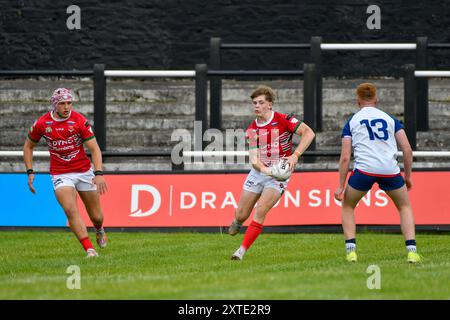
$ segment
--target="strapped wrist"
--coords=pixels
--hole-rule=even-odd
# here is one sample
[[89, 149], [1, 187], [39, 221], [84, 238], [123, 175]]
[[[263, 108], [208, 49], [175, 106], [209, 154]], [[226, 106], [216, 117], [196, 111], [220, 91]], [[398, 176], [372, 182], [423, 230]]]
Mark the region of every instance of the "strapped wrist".
[[34, 170], [32, 169], [27, 169], [26, 173], [28, 174], [26, 175], [34, 174]]
[[103, 176], [103, 171], [101, 170], [97, 170], [95, 171], [94, 172], [95, 177], [96, 176], [101, 175], [99, 176]]

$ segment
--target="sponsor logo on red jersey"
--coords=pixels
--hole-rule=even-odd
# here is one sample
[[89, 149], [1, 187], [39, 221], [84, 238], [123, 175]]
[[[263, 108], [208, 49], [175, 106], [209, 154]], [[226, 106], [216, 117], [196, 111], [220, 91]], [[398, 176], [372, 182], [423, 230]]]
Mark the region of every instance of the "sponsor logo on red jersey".
[[50, 174], [59, 174], [75, 172], [84, 172], [89, 170], [91, 166], [90, 161], [85, 152], [83, 146], [83, 142], [94, 137], [91, 127], [86, 119], [79, 113], [72, 111], [68, 119], [62, 121], [53, 118], [51, 112], [49, 112], [37, 120], [29, 130], [29, 138], [37, 143], [43, 137], [45, 138], [50, 152]]

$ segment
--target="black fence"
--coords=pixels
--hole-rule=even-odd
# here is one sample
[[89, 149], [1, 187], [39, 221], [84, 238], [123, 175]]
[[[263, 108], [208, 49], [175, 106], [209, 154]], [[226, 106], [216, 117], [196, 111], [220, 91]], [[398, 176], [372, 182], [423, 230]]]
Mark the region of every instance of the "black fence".
[[[450, 44], [442, 43], [428, 43], [428, 37], [417, 37], [414, 43], [391, 44], [387, 43], [379, 44], [375, 43], [367, 44], [331, 44], [323, 43], [322, 37], [314, 36], [309, 43], [292, 43], [288, 44], [276, 43], [259, 44], [255, 43], [223, 43], [222, 38], [210, 38], [210, 67], [219, 70], [223, 67], [222, 59], [223, 51], [234, 49], [245, 50], [249, 49], [274, 50], [310, 50], [310, 61], [304, 61], [301, 63], [311, 63], [315, 65], [316, 89], [316, 131], [322, 131], [322, 79], [324, 75], [323, 64], [323, 51], [346, 50], [415, 50], [416, 60], [415, 68], [419, 70], [427, 70], [429, 67], [428, 63], [429, 49], [434, 50], [450, 49]], [[428, 88], [428, 79], [423, 78], [421, 79], [416, 79], [415, 92], [417, 108], [416, 109], [417, 131], [429, 131]], [[210, 100], [211, 106], [211, 110], [220, 110], [221, 106], [221, 80], [219, 76], [211, 80]], [[220, 122], [214, 122], [212, 127], [220, 128]]]
[[[315, 72], [314, 65], [305, 65], [305, 70], [212, 70], [208, 70], [207, 64], [197, 64], [193, 73], [195, 80], [195, 121], [200, 121], [202, 124], [202, 135], [208, 127], [207, 110], [208, 80], [213, 81], [214, 77], [218, 77], [222, 78], [227, 77], [253, 77], [255, 76], [268, 78], [281, 77], [304, 77], [304, 99], [303, 104], [305, 117], [303, 119], [315, 129], [316, 117], [316, 106], [314, 96], [316, 91], [314, 86]], [[97, 141], [101, 150], [106, 152], [106, 127], [107, 115], [106, 92], [106, 82], [105, 65], [101, 64], [95, 64], [93, 70], [75, 71], [30, 70], [12, 71], [0, 71], [0, 76], [93, 76], [94, 105], [94, 129]], [[219, 129], [221, 126], [221, 110], [214, 109], [211, 104], [210, 117], [211, 115], [210, 123], [214, 124], [219, 122]], [[315, 151], [315, 145], [310, 148]], [[303, 102], [299, 101], [299, 107]], [[130, 70], [130, 75], [134, 72]], [[210, 125], [209, 128], [215, 128]]]
[[[321, 37], [312, 37], [310, 43], [287, 44], [269, 43], [265, 44], [245, 43], [240, 44], [232, 43], [222, 43], [221, 38], [211, 38], [210, 45], [210, 58], [209, 65], [199, 64], [195, 66], [195, 70], [188, 74], [182, 73], [178, 76], [195, 78], [195, 121], [202, 121], [202, 133], [208, 128], [222, 129], [222, 79], [231, 77], [235, 78], [252, 77], [263, 78], [288, 77], [303, 78], [304, 99], [303, 103], [304, 121], [316, 132], [322, 131], [322, 51], [337, 50], [416, 50], [416, 64], [406, 66], [404, 80], [405, 87], [404, 116], [405, 129], [413, 149], [416, 150], [416, 131], [429, 131], [428, 118], [428, 77], [415, 78], [414, 69], [428, 70], [428, 49], [450, 49], [450, 44], [434, 43], [428, 43], [427, 37], [417, 37], [415, 43], [393, 44], [335, 44], [323, 43]], [[222, 64], [222, 51], [228, 49], [295, 50], [310, 50], [312, 63], [303, 63], [303, 70], [224, 70]], [[18, 77], [29, 76], [88, 76], [93, 77], [94, 88], [94, 130], [100, 149], [105, 153], [107, 144], [106, 137], [107, 107], [106, 102], [106, 83], [105, 64], [95, 64], [92, 70], [32, 70], [0, 71], [0, 76]], [[208, 80], [210, 84], [210, 117], [208, 126], [207, 112]], [[304, 155], [310, 156], [309, 161], [314, 161], [316, 147], [314, 142], [309, 149], [312, 153]], [[157, 77], [165, 77], [159, 73]], [[127, 153], [127, 156], [135, 153]]]

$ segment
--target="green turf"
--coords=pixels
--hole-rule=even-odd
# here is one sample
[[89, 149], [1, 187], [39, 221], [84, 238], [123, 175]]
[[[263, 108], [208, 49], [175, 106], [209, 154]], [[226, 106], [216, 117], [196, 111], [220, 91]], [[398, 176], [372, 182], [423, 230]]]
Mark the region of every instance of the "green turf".
[[[403, 237], [397, 234], [365, 233], [357, 235], [359, 263], [349, 264], [344, 259], [343, 235], [337, 234], [262, 234], [242, 261], [230, 261], [229, 257], [240, 244], [243, 234], [232, 237], [225, 234], [173, 233], [132, 233], [110, 232], [108, 248], [99, 251], [100, 257], [87, 260], [79, 243], [70, 232], [27, 231], [0, 232], [0, 299], [450, 299], [450, 234], [421, 234], [417, 235], [418, 249], [425, 259], [424, 264], [415, 266], [407, 265]], [[81, 290], [69, 290], [66, 286], [67, 278], [71, 275], [65, 272], [70, 265], [79, 265], [81, 272]], [[378, 265], [381, 271], [381, 289], [368, 290], [366, 282], [370, 274], [366, 272], [369, 265]]]

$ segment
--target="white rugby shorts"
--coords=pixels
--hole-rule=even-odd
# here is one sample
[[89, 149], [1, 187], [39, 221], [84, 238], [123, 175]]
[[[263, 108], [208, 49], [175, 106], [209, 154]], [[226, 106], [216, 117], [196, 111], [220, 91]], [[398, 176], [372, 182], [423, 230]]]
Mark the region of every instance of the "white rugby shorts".
[[272, 188], [278, 190], [282, 195], [287, 187], [289, 179], [282, 181], [278, 181], [274, 178], [270, 176], [264, 174], [252, 168], [246, 179], [243, 186], [244, 190], [259, 194], [261, 194], [265, 188]]
[[56, 190], [61, 187], [65, 187], [67, 186], [75, 188], [78, 191], [96, 191], [97, 189], [96, 185], [92, 181], [95, 176], [92, 169], [82, 173], [70, 173], [55, 175], [51, 175], [51, 178], [54, 190]]

